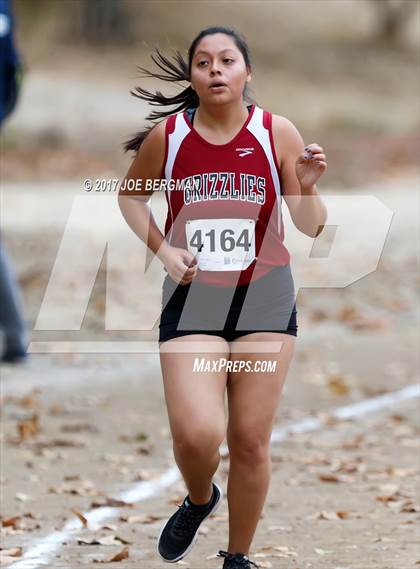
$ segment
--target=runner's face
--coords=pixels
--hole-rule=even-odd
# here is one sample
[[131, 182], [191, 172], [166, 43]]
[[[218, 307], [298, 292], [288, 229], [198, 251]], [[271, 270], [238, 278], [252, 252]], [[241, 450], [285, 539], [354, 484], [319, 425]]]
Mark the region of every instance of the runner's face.
[[[236, 99], [242, 100], [244, 87], [251, 79], [251, 72], [247, 68], [242, 54], [231, 37], [221, 33], [205, 36], [197, 46], [192, 60], [191, 73], [191, 85], [196, 92], [201, 103], [214, 104], [226, 103]], [[224, 87], [210, 87], [215, 82], [222, 82]]]

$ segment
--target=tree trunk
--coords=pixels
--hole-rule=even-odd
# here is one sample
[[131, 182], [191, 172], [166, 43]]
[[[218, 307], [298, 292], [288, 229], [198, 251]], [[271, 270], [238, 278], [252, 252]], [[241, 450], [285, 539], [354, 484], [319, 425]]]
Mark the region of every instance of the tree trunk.
[[374, 7], [377, 16], [376, 39], [380, 43], [393, 46], [397, 45], [402, 39], [404, 28], [409, 19], [410, 15], [414, 14], [417, 4], [417, 0], [370, 0], [370, 4]]
[[73, 3], [74, 14], [75, 32], [79, 39], [87, 43], [96, 45], [105, 44], [130, 44], [133, 38], [132, 29], [130, 24], [131, 19], [122, 0], [80, 0]]

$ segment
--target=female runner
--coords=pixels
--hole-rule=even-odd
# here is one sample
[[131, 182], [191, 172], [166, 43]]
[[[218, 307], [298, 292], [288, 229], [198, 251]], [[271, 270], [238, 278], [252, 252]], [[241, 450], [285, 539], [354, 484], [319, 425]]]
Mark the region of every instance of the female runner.
[[[250, 569], [257, 566], [248, 556], [269, 487], [271, 471], [270, 438], [282, 388], [293, 355], [297, 331], [295, 293], [289, 253], [283, 242], [284, 234], [280, 199], [284, 197], [296, 227], [308, 236], [317, 237], [326, 223], [326, 210], [314, 185], [327, 167], [323, 148], [314, 142], [306, 147], [296, 127], [286, 118], [261, 109], [248, 97], [251, 67], [248, 46], [239, 32], [219, 26], [203, 29], [192, 42], [186, 62], [178, 51], [172, 62], [159, 52], [155, 62], [166, 74], [142, 70], [146, 76], [174, 82], [188, 81], [188, 87], [172, 97], [138, 88], [133, 94], [155, 105], [176, 105], [174, 110], [150, 113], [147, 119], [162, 119], [125, 143], [125, 150], [135, 150], [135, 157], [119, 192], [119, 206], [129, 226], [161, 260], [167, 273], [164, 281], [159, 336], [160, 361], [175, 458], [189, 493], [161, 529], [157, 545], [158, 555], [167, 562], [178, 562], [193, 548], [201, 523], [217, 509], [224, 495], [220, 484], [212, 480], [220, 461], [219, 448], [226, 434], [230, 460], [227, 494], [229, 517], [229, 543], [218, 555], [224, 558], [223, 569]], [[126, 180], [169, 180], [165, 191], [168, 207], [164, 236], [160, 231], [147, 204], [151, 191], [126, 192], [123, 188]], [[228, 400], [228, 420], [226, 424], [224, 400], [226, 391]], [[261, 365], [270, 359], [275, 371]], [[202, 369], [193, 368], [201, 361]]]

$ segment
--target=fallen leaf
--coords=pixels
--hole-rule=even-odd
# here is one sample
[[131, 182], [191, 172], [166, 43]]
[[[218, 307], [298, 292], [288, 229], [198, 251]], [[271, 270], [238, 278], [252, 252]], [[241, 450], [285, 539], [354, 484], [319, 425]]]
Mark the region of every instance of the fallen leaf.
[[336, 513], [336, 512], [335, 512], [322, 511], [318, 514], [317, 519], [333, 520], [337, 520], [340, 519]]
[[19, 525], [21, 520], [21, 516], [13, 516], [15, 517], [6, 518], [2, 519], [2, 527], [10, 527], [17, 528]]
[[39, 425], [39, 418], [37, 414], [33, 414], [31, 417], [18, 423], [17, 428], [18, 430], [19, 442], [27, 441], [28, 439], [36, 436], [40, 432]]
[[124, 522], [131, 524], [132, 523], [137, 523], [148, 524], [160, 520], [164, 518], [164, 516], [159, 516], [151, 514], [140, 514], [142, 515], [125, 516], [121, 516], [119, 519]]
[[288, 546], [276, 546], [275, 545], [274, 550], [281, 552], [281, 557], [286, 557], [297, 556], [297, 553], [292, 549]]
[[107, 497], [104, 502], [92, 502], [91, 504], [91, 508], [109, 507], [113, 507], [117, 508], [122, 507], [133, 507], [133, 504], [117, 499]]
[[337, 315], [337, 319], [347, 323], [347, 322], [351, 322], [355, 320], [361, 316], [360, 313], [355, 307], [351, 306], [344, 306], [346, 307], [341, 308], [338, 313]]
[[318, 308], [317, 309], [313, 309], [311, 312], [311, 320], [314, 322], [319, 322], [324, 321], [331, 318], [330, 317], [329, 315], [324, 309]]
[[330, 426], [330, 427], [335, 425], [339, 422], [337, 418], [335, 418], [332, 414], [324, 412], [321, 411], [316, 414], [317, 418], [322, 422], [322, 424], [326, 426], [326, 427]]
[[401, 513], [416, 513], [420, 511], [420, 509], [418, 505], [413, 502], [406, 502], [400, 510]]
[[16, 548], [6, 549], [0, 549], [0, 556], [5, 556], [14, 558], [23, 556], [22, 555], [22, 547], [14, 547]]
[[32, 499], [31, 498], [29, 495], [22, 493], [19, 492], [15, 494], [15, 498], [19, 501], [24, 502]]
[[268, 529], [270, 531], [281, 531], [290, 532], [293, 530], [292, 526], [273, 525], [271, 526], [269, 526]]
[[268, 561], [258, 561], [258, 567], [259, 567], [263, 569], [271, 569], [273, 566], [271, 562], [267, 560]]
[[321, 548], [314, 548], [314, 550], [317, 554], [322, 555], [328, 554], [333, 552], [330, 550], [325, 550]]
[[389, 475], [399, 477], [414, 476], [417, 474], [417, 470], [414, 468], [401, 468], [395, 467], [391, 466], [393, 467], [389, 467], [385, 470]]
[[108, 525], [104, 525], [100, 528], [103, 530], [112, 531], [117, 531], [117, 526], [112, 524], [106, 524]]
[[94, 560], [94, 562], [99, 563], [105, 563], [120, 562], [124, 560], [129, 558], [129, 548], [125, 546], [122, 550], [109, 560]]
[[365, 443], [365, 436], [362, 434], [360, 434], [347, 441], [342, 444], [342, 447], [346, 449], [359, 449], [361, 446], [364, 441]]
[[64, 483], [57, 487], [50, 487], [48, 490], [49, 493], [58, 494], [66, 494], [82, 496], [100, 496], [101, 492], [95, 488], [94, 483], [89, 480], [82, 480], [77, 486]]
[[337, 395], [341, 396], [348, 395], [350, 391], [349, 387], [346, 383], [344, 377], [338, 374], [333, 374], [327, 378], [327, 384], [330, 391]]
[[93, 433], [97, 433], [99, 432], [98, 428], [94, 425], [87, 423], [82, 423], [84, 424], [65, 425], [61, 426], [61, 432], [68, 433], [77, 433], [84, 432]]
[[51, 440], [47, 440], [27, 441], [26, 445], [28, 448], [33, 449], [36, 453], [41, 453], [47, 449], [56, 448], [84, 448], [87, 444], [83, 441], [79, 441], [64, 439], [53, 439]]
[[87, 528], [88, 526], [88, 522], [85, 516], [80, 512], [74, 509], [70, 510], [77, 516], [82, 523], [83, 525], [83, 527]]
[[126, 547], [124, 549], [112, 558], [111, 558], [110, 562], [119, 562], [128, 558], [129, 558], [129, 549], [130, 548]]
[[116, 535], [110, 535], [112, 536], [107, 536], [100, 538], [94, 538], [96, 537], [88, 538], [78, 538], [76, 542], [80, 545], [103, 545], [107, 546], [112, 545], [121, 544], [127, 545], [132, 543]]
[[331, 474], [322, 474], [318, 475], [319, 480], [323, 482], [332, 482], [336, 483], [340, 481], [339, 477], [335, 475]]

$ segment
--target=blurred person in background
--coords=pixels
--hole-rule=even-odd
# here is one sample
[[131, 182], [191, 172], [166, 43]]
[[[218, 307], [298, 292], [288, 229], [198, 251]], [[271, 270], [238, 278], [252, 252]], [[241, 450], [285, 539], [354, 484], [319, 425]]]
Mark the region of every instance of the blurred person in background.
[[[0, 323], [1, 345], [1, 362], [17, 363], [27, 357], [28, 334], [23, 314], [23, 305], [17, 281], [1, 233], [0, 234]], [[21, 84], [22, 74], [22, 67], [18, 53], [14, 43], [14, 25], [11, 5], [9, 0], [0, 0], [0, 133], [5, 120], [13, 111], [17, 102]]]

